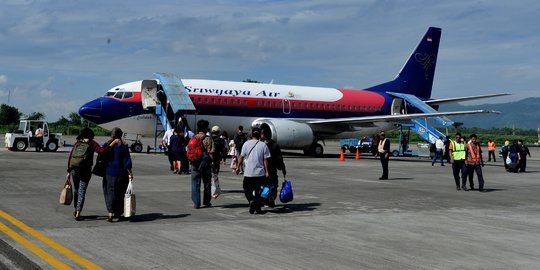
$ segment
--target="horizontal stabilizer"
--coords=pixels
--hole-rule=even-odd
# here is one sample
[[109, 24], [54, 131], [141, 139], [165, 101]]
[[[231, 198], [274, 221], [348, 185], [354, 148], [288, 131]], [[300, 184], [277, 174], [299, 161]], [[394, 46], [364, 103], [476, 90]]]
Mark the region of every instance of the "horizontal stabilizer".
[[511, 95], [511, 93], [496, 93], [498, 94], [480, 95], [476, 96], [460, 97], [454, 98], [434, 99], [425, 101], [425, 103], [431, 106], [433, 106], [448, 103], [453, 103], [481, 99], [490, 98], [502, 96]]
[[459, 115], [480, 114], [500, 114], [500, 112], [491, 110], [473, 110], [469, 111], [440, 112], [432, 113], [421, 113], [411, 114], [389, 115], [385, 115], [362, 117], [338, 118], [334, 119], [330, 119], [314, 120], [308, 121], [305, 123], [312, 125], [338, 124], [347, 125], [362, 125], [366, 123], [377, 122], [386, 122], [405, 123], [410, 122], [411, 119], [420, 118], [433, 118], [438, 117]]

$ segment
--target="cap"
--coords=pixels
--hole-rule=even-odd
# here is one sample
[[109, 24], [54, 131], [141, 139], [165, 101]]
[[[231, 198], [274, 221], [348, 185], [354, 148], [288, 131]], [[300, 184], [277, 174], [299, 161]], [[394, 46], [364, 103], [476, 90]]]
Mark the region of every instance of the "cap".
[[260, 128], [256, 127], [253, 127], [251, 131], [252, 136], [253, 135], [256, 134], [260, 134], [261, 131]]
[[382, 131], [381, 130], [380, 135], [385, 135], [385, 133], [386, 132]]
[[212, 133], [219, 133], [220, 131], [220, 127], [218, 126], [213, 126], [211, 130]]

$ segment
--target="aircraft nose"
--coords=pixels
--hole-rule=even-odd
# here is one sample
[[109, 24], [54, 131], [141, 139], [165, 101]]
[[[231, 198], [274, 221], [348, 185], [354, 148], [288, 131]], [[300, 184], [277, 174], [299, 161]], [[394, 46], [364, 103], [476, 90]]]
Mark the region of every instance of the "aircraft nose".
[[101, 113], [101, 98], [99, 98], [88, 102], [80, 107], [79, 111], [79, 115], [85, 119], [97, 124], [100, 124], [102, 120]]

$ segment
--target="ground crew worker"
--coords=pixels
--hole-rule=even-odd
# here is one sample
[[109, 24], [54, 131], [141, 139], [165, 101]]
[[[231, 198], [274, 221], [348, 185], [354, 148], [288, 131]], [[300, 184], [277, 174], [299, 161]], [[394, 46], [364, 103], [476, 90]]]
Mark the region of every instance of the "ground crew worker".
[[[455, 136], [455, 140], [451, 140], [449, 147], [450, 162], [452, 165], [452, 169], [457, 191], [458, 190], [462, 190], [467, 191], [466, 185], [467, 179], [467, 170], [465, 162], [466, 158], [465, 144], [462, 139], [461, 135], [458, 131]], [[460, 187], [460, 170], [461, 174], [462, 184], [460, 189]]]
[[466, 161], [469, 181], [470, 189], [474, 191], [474, 183], [473, 181], [475, 171], [478, 177], [479, 191], [484, 193], [484, 180], [482, 170], [483, 165], [484, 167], [482, 152], [480, 145], [477, 141], [477, 137], [475, 133], [470, 136], [470, 141], [467, 145], [467, 155]]
[[387, 180], [388, 178], [388, 167], [390, 151], [390, 141], [385, 137], [385, 133], [384, 131], [380, 133], [380, 140], [378, 144], [378, 155], [380, 156], [381, 166], [382, 164], [383, 173], [379, 180]]
[[35, 146], [35, 151], [39, 152], [39, 151], [43, 149], [43, 129], [41, 125], [38, 125], [38, 127], [35, 132], [36, 141]]
[[493, 157], [493, 162], [496, 162], [495, 149], [496, 151], [496, 144], [490, 137], [488, 140], [488, 162], [492, 161], [491, 160], [492, 155]]

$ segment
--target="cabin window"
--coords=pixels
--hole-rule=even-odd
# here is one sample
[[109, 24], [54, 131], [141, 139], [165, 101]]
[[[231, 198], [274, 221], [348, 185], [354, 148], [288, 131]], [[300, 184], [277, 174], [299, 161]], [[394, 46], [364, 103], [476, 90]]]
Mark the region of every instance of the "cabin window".
[[240, 99], [237, 99], [237, 104], [240, 105], [242, 104]]
[[248, 101], [246, 100], [244, 100], [244, 105], [247, 106], [248, 105]]
[[215, 99], [213, 97], [211, 100], [212, 104], [215, 104]]
[[299, 109], [302, 109], [302, 103], [299, 103], [298, 106]]
[[341, 107], [338, 103], [337, 108], [339, 111], [341, 108]]
[[292, 108], [296, 108], [296, 103], [294, 101], [292, 104]]
[[232, 98], [230, 104], [233, 105], [235, 100], [233, 99]]
[[352, 106], [350, 104], [348, 107], [348, 110], [352, 110]]
[[202, 102], [202, 98], [200, 96], [197, 100], [198, 103], [201, 103]]
[[224, 99], [224, 104], [228, 104], [228, 99]]
[[259, 107], [260, 105], [260, 103], [257, 99], [256, 104], [256, 106]]
[[317, 103], [316, 106], [317, 109], [320, 109], [320, 104]]
[[222, 101], [219, 97], [218, 102], [218, 104], [222, 104]]
[[312, 103], [310, 103], [310, 108], [313, 109], [314, 108], [314, 104]]
[[208, 104], [208, 98], [205, 98], [204, 101], [205, 104]]

